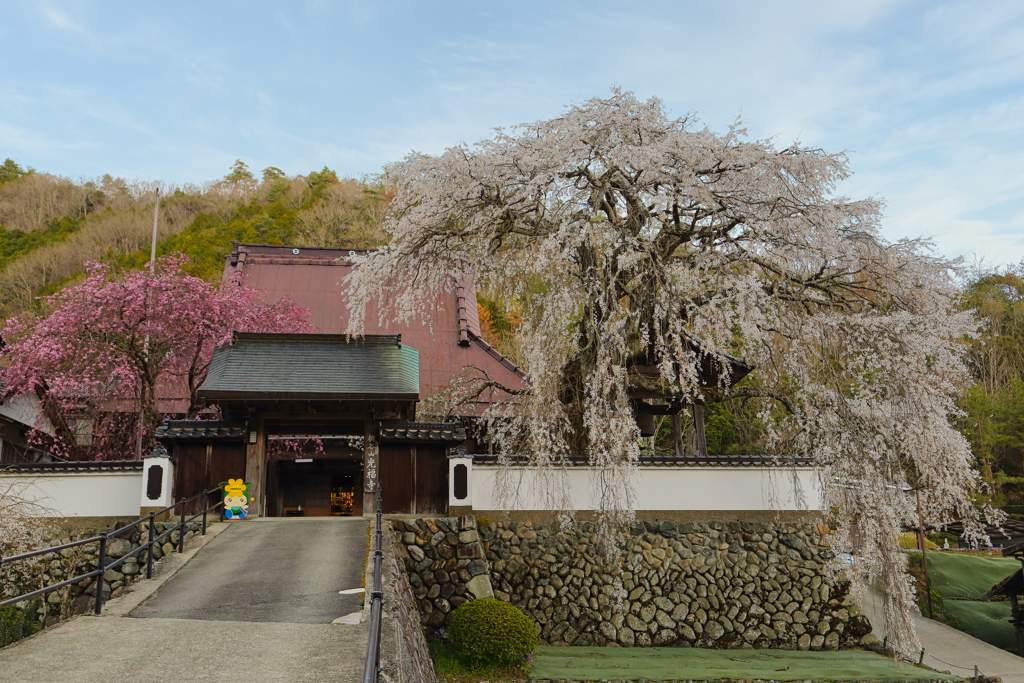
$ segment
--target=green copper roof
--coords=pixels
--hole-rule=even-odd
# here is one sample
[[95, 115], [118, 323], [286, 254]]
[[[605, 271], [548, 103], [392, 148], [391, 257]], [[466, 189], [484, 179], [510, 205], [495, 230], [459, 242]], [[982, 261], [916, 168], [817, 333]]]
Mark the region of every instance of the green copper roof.
[[218, 347], [214, 352], [208, 375], [198, 393], [204, 399], [271, 400], [280, 399], [359, 400], [380, 399], [417, 400], [419, 389], [418, 350], [402, 345], [400, 335], [374, 335], [357, 339], [335, 334], [273, 334], [235, 333], [232, 344]]

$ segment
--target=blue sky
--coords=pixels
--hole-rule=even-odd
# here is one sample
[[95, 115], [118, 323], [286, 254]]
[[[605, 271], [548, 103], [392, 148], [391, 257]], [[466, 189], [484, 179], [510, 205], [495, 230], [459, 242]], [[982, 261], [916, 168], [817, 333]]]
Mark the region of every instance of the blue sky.
[[692, 112], [718, 130], [741, 114], [753, 136], [849, 151], [855, 176], [841, 189], [852, 196], [876, 195], [887, 199], [884, 233], [891, 239], [931, 235], [943, 255], [983, 256], [992, 266], [1024, 260], [1024, 4], [1017, 2], [648, 2], [600, 2], [354, 2], [0, 3], [0, 38], [7, 66], [0, 75], [0, 155], [48, 172], [76, 177], [109, 174], [179, 183], [221, 178], [237, 157], [257, 170], [273, 164], [294, 175], [329, 166], [344, 175], [372, 174], [412, 150], [432, 152], [489, 135], [490, 128], [556, 116], [567, 103], [607, 94], [614, 83], [643, 97], [659, 96], [677, 116]]

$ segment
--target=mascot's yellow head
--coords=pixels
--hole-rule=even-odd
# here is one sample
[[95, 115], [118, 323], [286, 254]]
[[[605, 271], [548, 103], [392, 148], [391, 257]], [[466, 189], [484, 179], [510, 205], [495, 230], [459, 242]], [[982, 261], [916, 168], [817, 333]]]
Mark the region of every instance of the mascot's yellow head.
[[226, 482], [222, 482], [221, 487], [224, 492], [224, 504], [225, 510], [232, 509], [239, 509], [244, 510], [248, 509], [249, 500], [248, 495], [248, 490], [252, 484], [241, 479], [230, 479]]
[[242, 496], [247, 492], [248, 486], [242, 479], [229, 479], [227, 483], [224, 486], [224, 491], [226, 496], [237, 497]]

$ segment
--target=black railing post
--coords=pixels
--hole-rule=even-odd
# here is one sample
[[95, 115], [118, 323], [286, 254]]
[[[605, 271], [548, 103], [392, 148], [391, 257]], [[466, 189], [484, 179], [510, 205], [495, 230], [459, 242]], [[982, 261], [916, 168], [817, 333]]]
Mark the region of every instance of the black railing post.
[[96, 616], [101, 614], [103, 598], [102, 597], [104, 582], [104, 578], [106, 563], [106, 548], [107, 534], [103, 532], [100, 536], [98, 556], [98, 573], [96, 582], [95, 611]]
[[152, 511], [148, 516], [148, 533], [147, 556], [146, 578], [151, 580], [152, 576], [153, 555], [155, 515]]
[[[382, 499], [381, 492], [378, 485], [376, 505], [376, 543], [373, 599], [377, 602], [378, 623], [382, 620], [382, 607], [383, 603], [382, 580], [383, 559], [382, 508]], [[380, 644], [382, 628], [382, 624], [377, 627], [375, 648], [376, 652], [376, 658], [375, 667], [378, 675], [381, 669], [380, 664]]]
[[377, 497], [376, 524], [375, 543], [375, 548], [374, 589], [374, 594], [381, 592], [382, 547], [382, 523], [381, 496], [378, 490]]
[[205, 536], [206, 534], [207, 520], [207, 511], [209, 506], [209, 502], [210, 492], [206, 491], [203, 498], [203, 504], [204, 506], [202, 516], [202, 535]]
[[179, 531], [178, 554], [183, 553], [185, 526], [185, 519], [186, 501], [181, 501], [181, 507], [179, 527]]
[[363, 683], [377, 683], [381, 669], [380, 664], [380, 645], [382, 625], [382, 607], [383, 603], [382, 580], [383, 539], [382, 526], [382, 499], [379, 487], [376, 498], [376, 525], [372, 588], [370, 610], [370, 629], [367, 646], [367, 653], [364, 668]]

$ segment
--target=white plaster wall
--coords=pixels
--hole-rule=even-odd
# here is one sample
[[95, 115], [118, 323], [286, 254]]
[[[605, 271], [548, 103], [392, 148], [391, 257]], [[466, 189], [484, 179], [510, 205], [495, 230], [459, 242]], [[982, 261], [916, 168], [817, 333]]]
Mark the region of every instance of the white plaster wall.
[[142, 472], [82, 472], [61, 474], [0, 474], [0, 491], [10, 483], [26, 498], [34, 501], [48, 509], [44, 516], [72, 517], [137, 516], [140, 511], [140, 490], [144, 484]]
[[[702, 510], [713, 511], [725, 510], [742, 511], [772, 510], [783, 511], [820, 509], [820, 489], [816, 473], [810, 468], [740, 468], [714, 467], [639, 467], [632, 484], [636, 511]], [[537, 473], [531, 469], [515, 468], [509, 472], [516, 483], [517, 496], [509, 506], [498, 501], [494, 490], [499, 467], [474, 465], [471, 470], [470, 499], [475, 510], [550, 510], [558, 508], [550, 501], [543, 501], [537, 486]], [[596, 481], [590, 468], [571, 468], [565, 472], [577, 510], [599, 510]], [[552, 476], [562, 476], [559, 471]]]

